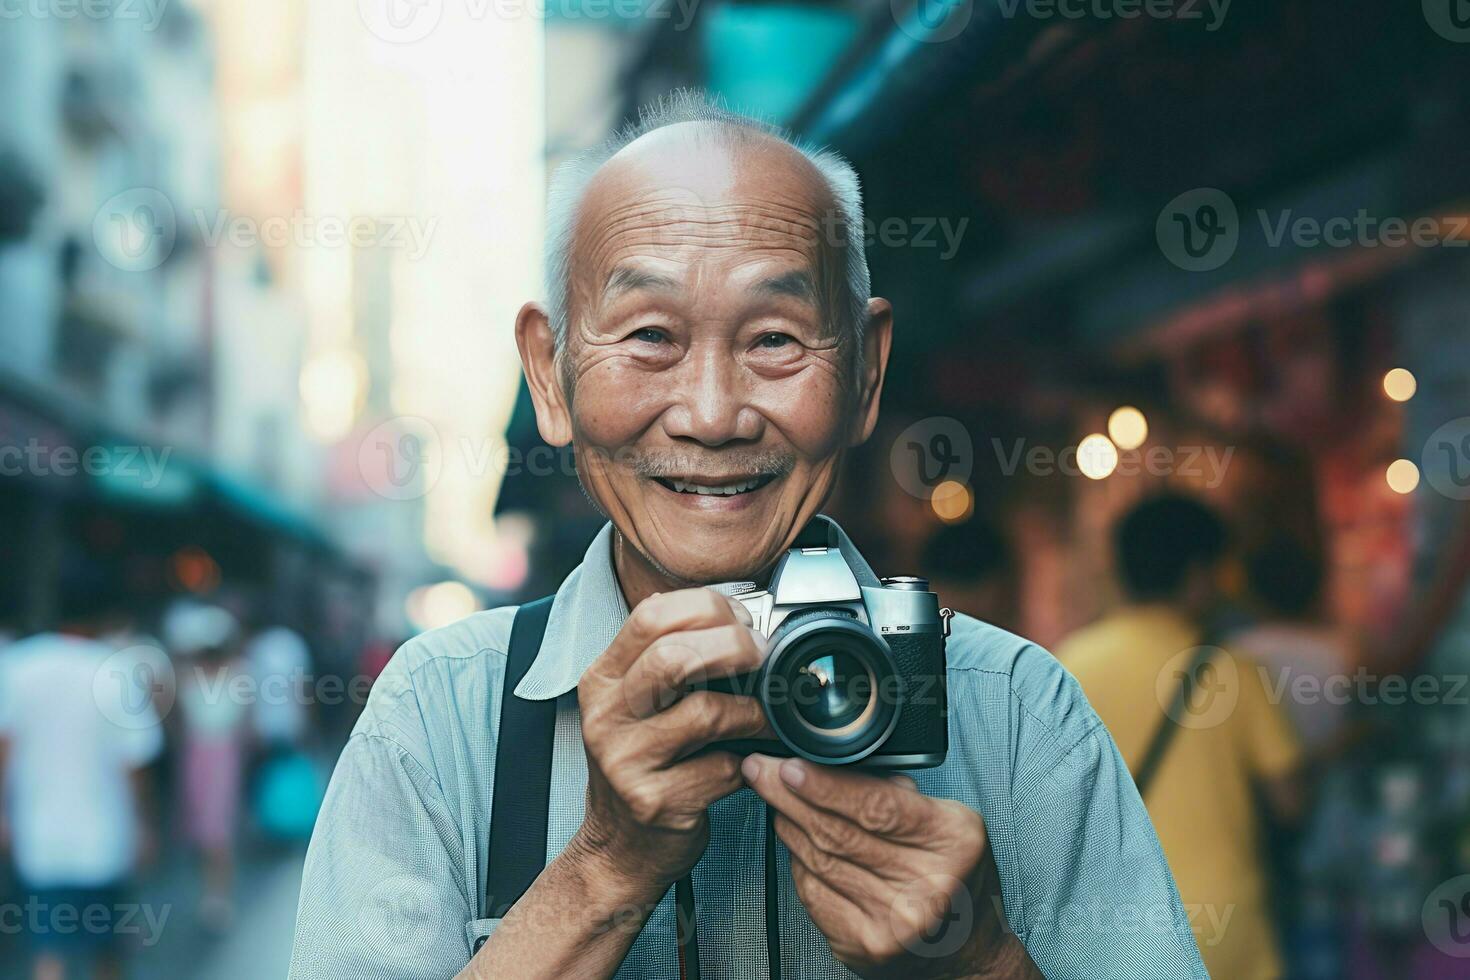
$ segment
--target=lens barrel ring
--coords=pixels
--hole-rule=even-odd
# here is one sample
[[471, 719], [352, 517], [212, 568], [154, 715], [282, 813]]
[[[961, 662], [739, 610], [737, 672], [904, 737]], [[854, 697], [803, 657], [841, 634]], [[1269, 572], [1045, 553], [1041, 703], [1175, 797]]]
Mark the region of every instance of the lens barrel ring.
[[[898, 723], [902, 679], [892, 652], [883, 638], [845, 609], [819, 608], [802, 611], [788, 618], [776, 632], [762, 671], [757, 693], [771, 725], [782, 742], [798, 755], [821, 764], [847, 764], [860, 761], [884, 745]], [[840, 656], [860, 664], [867, 674], [870, 700], [856, 725], [839, 726], [830, 733], [804, 716], [793, 694], [799, 687], [803, 668], [822, 658], [834, 659]]]

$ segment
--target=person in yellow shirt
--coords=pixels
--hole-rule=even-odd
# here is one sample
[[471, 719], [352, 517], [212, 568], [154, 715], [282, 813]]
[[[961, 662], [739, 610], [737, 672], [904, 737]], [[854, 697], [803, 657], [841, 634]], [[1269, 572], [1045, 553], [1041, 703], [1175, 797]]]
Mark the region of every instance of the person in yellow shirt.
[[1118, 571], [1131, 603], [1069, 637], [1057, 649], [1058, 659], [1072, 672], [1112, 736], [1139, 785], [1210, 975], [1231, 980], [1254, 980], [1284, 975], [1278, 937], [1270, 913], [1269, 875], [1263, 861], [1263, 808], [1284, 825], [1296, 819], [1302, 807], [1295, 776], [1301, 750], [1283, 710], [1271, 701], [1255, 663], [1210, 645], [1200, 624], [1216, 596], [1215, 582], [1227, 549], [1226, 525], [1208, 508], [1187, 496], [1165, 495], [1142, 502], [1121, 521], [1114, 534]]

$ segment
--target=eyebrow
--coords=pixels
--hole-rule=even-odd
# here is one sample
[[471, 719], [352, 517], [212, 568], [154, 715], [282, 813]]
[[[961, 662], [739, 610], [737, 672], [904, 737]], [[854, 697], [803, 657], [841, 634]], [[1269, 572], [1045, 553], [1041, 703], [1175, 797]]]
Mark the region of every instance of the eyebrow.
[[627, 266], [617, 266], [609, 275], [603, 290], [603, 300], [610, 300], [626, 293], [641, 290], [649, 290], [665, 292], [675, 292], [680, 288], [680, 284], [670, 277], [637, 269]]
[[781, 275], [764, 279], [755, 285], [755, 291], [761, 295], [791, 297], [805, 302], [815, 307], [819, 305], [816, 286], [811, 276], [804, 270], [795, 270]]
[[[604, 302], [630, 292], [645, 290], [672, 293], [683, 289], [680, 282], [668, 276], [623, 265], [614, 268], [608, 277], [603, 290]], [[762, 279], [754, 285], [753, 290], [758, 295], [795, 298], [813, 306], [819, 306], [818, 293], [811, 275], [803, 270], [794, 270], [783, 274]]]

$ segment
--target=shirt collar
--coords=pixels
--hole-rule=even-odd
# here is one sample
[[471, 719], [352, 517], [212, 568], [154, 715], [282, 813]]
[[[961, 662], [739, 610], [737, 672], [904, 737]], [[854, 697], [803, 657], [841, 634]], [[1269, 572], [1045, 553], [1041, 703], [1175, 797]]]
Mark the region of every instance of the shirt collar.
[[[610, 521], [600, 530], [589, 547], [581, 564], [568, 575], [557, 591], [538, 656], [514, 691], [516, 696], [528, 700], [550, 700], [575, 689], [584, 671], [610, 645], [630, 613], [614, 571], [612, 550], [614, 530]], [[861, 585], [878, 586], [879, 580], [843, 530], [832, 519], [818, 515], [797, 540], [804, 544], [825, 537], [829, 546], [837, 546]]]

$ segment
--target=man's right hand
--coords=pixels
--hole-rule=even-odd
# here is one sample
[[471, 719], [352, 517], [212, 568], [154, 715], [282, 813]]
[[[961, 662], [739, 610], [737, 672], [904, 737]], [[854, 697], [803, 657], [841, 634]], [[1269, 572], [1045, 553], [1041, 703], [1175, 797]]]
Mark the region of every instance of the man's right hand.
[[706, 588], [651, 595], [634, 609], [617, 637], [583, 675], [577, 691], [589, 775], [584, 822], [567, 849], [582, 861], [616, 876], [643, 901], [652, 902], [696, 864], [708, 841], [707, 806], [743, 787], [739, 757], [724, 751], [699, 752], [712, 742], [770, 734], [760, 705], [753, 697], [689, 689], [694, 682], [747, 673], [761, 666], [765, 638], [751, 628], [752, 619], [742, 604]]

